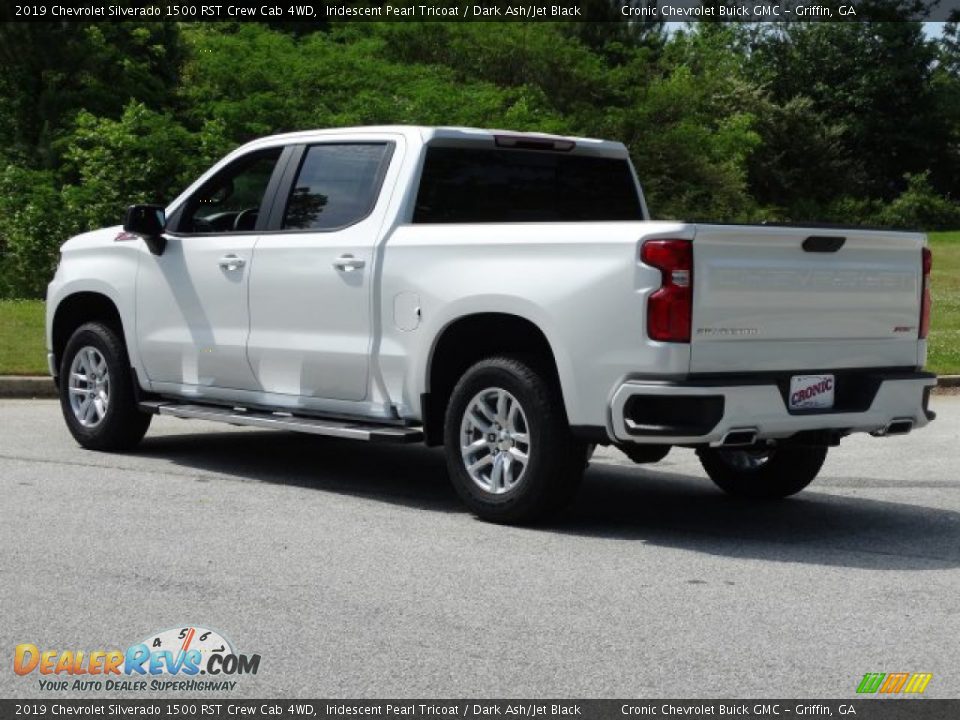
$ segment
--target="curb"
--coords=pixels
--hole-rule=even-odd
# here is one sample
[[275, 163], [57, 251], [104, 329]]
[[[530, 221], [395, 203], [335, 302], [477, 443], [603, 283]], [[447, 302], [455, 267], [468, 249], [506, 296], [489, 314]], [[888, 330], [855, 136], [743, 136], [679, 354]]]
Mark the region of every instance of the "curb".
[[0, 376], [0, 398], [58, 398], [57, 390], [51, 377], [4, 376]]
[[[0, 398], [11, 399], [52, 398], [58, 397], [57, 389], [50, 377], [20, 376], [0, 376]], [[938, 382], [935, 392], [951, 388], [960, 388], [960, 375], [943, 375], [938, 377]]]

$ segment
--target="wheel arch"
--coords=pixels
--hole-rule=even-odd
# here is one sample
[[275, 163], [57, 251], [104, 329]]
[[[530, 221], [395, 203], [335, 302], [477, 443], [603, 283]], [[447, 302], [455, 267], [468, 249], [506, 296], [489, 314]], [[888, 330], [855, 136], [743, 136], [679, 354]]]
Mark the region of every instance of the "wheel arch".
[[442, 444], [444, 416], [449, 399], [456, 382], [471, 365], [486, 357], [509, 354], [529, 357], [546, 372], [549, 380], [554, 383], [563, 398], [563, 390], [556, 354], [546, 334], [539, 325], [528, 318], [513, 313], [491, 311], [477, 312], [457, 317], [446, 324], [435, 338], [427, 358], [424, 392], [420, 399], [425, 440], [428, 445]]
[[83, 290], [66, 295], [57, 304], [51, 324], [50, 349], [53, 353], [57, 368], [62, 360], [64, 349], [74, 331], [81, 325], [88, 322], [101, 322], [116, 330], [123, 339], [129, 355], [129, 338], [117, 305], [113, 299], [102, 292]]

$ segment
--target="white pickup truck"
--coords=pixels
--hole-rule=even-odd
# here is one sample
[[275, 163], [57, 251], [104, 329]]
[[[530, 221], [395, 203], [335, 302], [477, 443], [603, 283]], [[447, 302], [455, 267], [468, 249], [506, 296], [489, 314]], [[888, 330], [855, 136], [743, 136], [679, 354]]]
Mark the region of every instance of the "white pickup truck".
[[929, 316], [930, 254], [923, 234], [845, 229], [697, 224], [651, 221], [626, 148], [617, 142], [491, 130], [392, 126], [312, 131], [267, 137], [242, 146], [214, 166], [167, 206], [132, 206], [123, 225], [79, 235], [66, 242], [46, 300], [49, 367], [58, 383], [65, 422], [80, 445], [97, 450], [128, 450], [144, 437], [153, 413], [380, 442], [418, 442], [445, 446], [451, 480], [464, 501], [478, 516], [500, 522], [524, 522], [566, 505], [574, 495], [593, 445], [612, 443], [637, 462], [657, 462], [674, 446], [695, 448], [709, 476], [727, 493], [768, 499], [798, 492], [816, 477], [828, 449], [849, 433], [904, 434], [933, 420], [927, 401], [936, 376], [923, 372]]

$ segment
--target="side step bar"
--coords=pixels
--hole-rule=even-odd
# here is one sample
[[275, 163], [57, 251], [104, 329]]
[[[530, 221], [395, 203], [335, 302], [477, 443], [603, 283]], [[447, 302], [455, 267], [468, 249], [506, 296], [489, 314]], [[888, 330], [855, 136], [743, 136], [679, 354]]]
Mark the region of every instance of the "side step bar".
[[217, 421], [239, 426], [250, 426], [374, 442], [409, 443], [423, 441], [422, 428], [397, 426], [291, 415], [287, 413], [237, 409], [215, 406], [156, 401], [139, 402], [140, 409], [145, 412], [182, 418]]

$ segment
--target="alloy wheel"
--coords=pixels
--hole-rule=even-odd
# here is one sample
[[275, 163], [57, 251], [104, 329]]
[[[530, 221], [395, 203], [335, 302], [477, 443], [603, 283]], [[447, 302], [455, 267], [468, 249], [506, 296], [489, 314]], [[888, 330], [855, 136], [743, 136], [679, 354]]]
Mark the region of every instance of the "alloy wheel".
[[462, 459], [468, 475], [475, 484], [487, 493], [499, 495], [516, 488], [523, 479], [532, 449], [526, 415], [519, 401], [509, 392], [501, 388], [487, 388], [476, 394], [467, 406], [462, 419], [460, 434]]
[[110, 377], [105, 357], [97, 348], [88, 345], [81, 348], [74, 356], [70, 369], [68, 382], [70, 405], [75, 418], [84, 427], [93, 428], [100, 424], [106, 415], [110, 399]]

